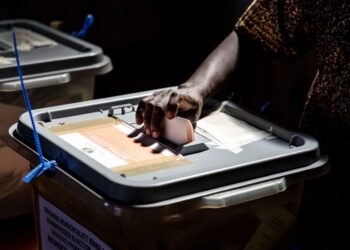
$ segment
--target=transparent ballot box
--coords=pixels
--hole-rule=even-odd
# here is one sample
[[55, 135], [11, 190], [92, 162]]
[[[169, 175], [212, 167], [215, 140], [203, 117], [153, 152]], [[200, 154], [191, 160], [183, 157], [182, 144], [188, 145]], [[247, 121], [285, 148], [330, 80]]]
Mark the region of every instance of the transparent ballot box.
[[[37, 233], [41, 249], [221, 249], [285, 249], [290, 246], [304, 182], [327, 172], [327, 157], [320, 155], [318, 141], [307, 135], [290, 131], [262, 119], [229, 102], [219, 103], [211, 99], [205, 106], [202, 118], [197, 123], [194, 142], [183, 145], [176, 145], [164, 139], [156, 140], [144, 134], [141, 127], [135, 124], [135, 111], [139, 100], [154, 91], [148, 91], [115, 97], [33, 110], [45, 157], [49, 160], [57, 160], [58, 166], [35, 179], [32, 184], [34, 192]], [[28, 114], [24, 113], [10, 129], [9, 146], [36, 166], [38, 162]]]

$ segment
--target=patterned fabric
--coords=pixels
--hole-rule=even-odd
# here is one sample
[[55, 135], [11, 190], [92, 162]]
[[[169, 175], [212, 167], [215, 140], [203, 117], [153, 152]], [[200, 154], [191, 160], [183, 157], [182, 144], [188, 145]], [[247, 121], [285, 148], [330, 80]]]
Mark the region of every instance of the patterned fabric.
[[315, 46], [318, 66], [318, 72], [308, 94], [300, 124], [301, 129], [315, 136], [320, 141], [322, 150], [332, 149], [348, 146], [350, 149], [350, 2], [346, 0], [255, 0], [236, 24], [236, 30], [240, 35], [247, 36], [259, 42], [264, 50], [275, 54], [287, 60], [294, 60], [305, 53], [311, 47]]

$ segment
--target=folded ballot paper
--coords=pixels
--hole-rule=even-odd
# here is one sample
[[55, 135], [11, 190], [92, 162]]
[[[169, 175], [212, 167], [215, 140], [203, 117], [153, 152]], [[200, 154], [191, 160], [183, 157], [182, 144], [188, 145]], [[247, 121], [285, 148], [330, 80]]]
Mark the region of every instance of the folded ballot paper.
[[162, 136], [173, 143], [177, 145], [181, 145], [189, 143], [193, 141], [195, 137], [193, 127], [191, 121], [187, 119], [180, 117], [176, 117], [172, 119], [169, 119], [165, 118], [164, 120], [163, 129], [163, 134]]

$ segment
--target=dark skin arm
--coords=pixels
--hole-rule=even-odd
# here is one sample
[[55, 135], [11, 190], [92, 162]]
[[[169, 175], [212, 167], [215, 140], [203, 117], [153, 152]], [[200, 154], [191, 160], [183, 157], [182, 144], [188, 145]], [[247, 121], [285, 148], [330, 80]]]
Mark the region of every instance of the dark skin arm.
[[194, 122], [198, 120], [200, 116], [204, 102], [214, 93], [220, 88], [225, 85], [227, 79], [234, 74], [237, 69], [240, 48], [237, 34], [234, 30], [206, 59], [195, 72], [186, 82], [182, 84], [176, 89], [168, 90], [157, 92], [150, 96], [144, 98], [139, 104], [136, 114], [136, 121], [138, 125], [144, 123], [144, 127], [146, 134], [150, 135], [155, 138], [160, 138], [162, 122], [165, 116], [171, 120], [179, 114], [184, 117]]

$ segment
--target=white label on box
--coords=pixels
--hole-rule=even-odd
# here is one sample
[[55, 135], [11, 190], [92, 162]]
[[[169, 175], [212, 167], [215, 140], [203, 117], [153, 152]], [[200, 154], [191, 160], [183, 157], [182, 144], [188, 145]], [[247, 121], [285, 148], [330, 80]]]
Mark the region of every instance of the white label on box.
[[198, 119], [196, 131], [211, 140], [217, 143], [227, 149], [235, 153], [239, 153], [243, 150], [242, 146], [262, 139], [270, 136], [270, 134], [265, 131], [256, 128], [248, 124], [229, 115], [222, 112], [215, 112], [199, 120]]
[[69, 134], [61, 135], [60, 137], [64, 140], [68, 142], [75, 147], [79, 149], [86, 154], [92, 158], [108, 168], [113, 168], [111, 167], [126, 165], [127, 163], [126, 161], [104, 148], [85, 136], [79, 133], [73, 133]]
[[77, 250], [75, 249], [94, 250], [112, 250], [107, 244], [102, 241], [95, 235], [86, 228], [81, 225], [57, 208], [40, 196], [39, 197], [39, 211], [40, 229], [42, 249], [54, 250], [55, 249], [66, 250], [70, 249]]
[[[82, 130], [78, 132], [68, 133], [60, 135], [60, 138], [64, 140], [82, 152], [87, 156], [95, 160], [107, 168], [113, 168], [127, 165], [129, 164], [152, 160], [175, 155], [175, 154], [165, 147], [144, 134], [125, 124], [117, 124], [119, 125], [94, 128], [91, 128], [87, 130]], [[134, 136], [128, 136], [134, 134]]]

